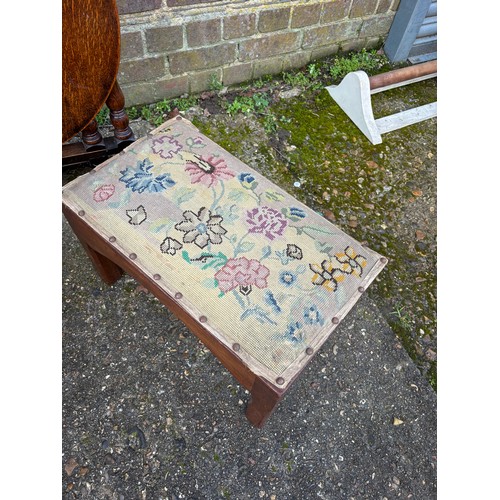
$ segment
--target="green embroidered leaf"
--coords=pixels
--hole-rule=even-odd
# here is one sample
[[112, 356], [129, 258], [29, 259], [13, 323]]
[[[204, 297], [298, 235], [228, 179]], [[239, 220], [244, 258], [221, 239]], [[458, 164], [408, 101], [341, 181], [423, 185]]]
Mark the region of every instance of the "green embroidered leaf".
[[216, 255], [215, 255], [207, 260], [207, 262], [203, 265], [201, 269], [205, 270], [209, 268], [214, 268], [221, 267], [226, 263], [228, 259], [223, 253], [220, 252]]
[[203, 148], [207, 145], [205, 145], [200, 137], [188, 137], [186, 140], [186, 145], [190, 148]]
[[181, 254], [183, 259], [190, 264], [191, 264], [191, 260], [187, 251], [185, 250], [183, 250]]
[[156, 233], [164, 229], [168, 232], [171, 228], [172, 227], [174, 222], [171, 219], [167, 218], [159, 218], [161, 219], [157, 219], [150, 224], [149, 229], [151, 232]]
[[131, 192], [129, 190], [125, 190], [120, 197], [121, 198], [117, 201], [108, 203], [108, 207], [111, 208], [115, 209], [120, 207], [129, 202], [131, 196]]
[[317, 250], [324, 253], [328, 253], [331, 251], [333, 247], [332, 246], [328, 246], [328, 244], [324, 242], [320, 242], [319, 240], [314, 240], [315, 246]]
[[[246, 306], [242, 298], [241, 298], [236, 290], [233, 290], [232, 292], [234, 297], [235, 297], [237, 301], [244, 310], [246, 307]], [[243, 314], [245, 314], [244, 312]]]
[[267, 245], [268, 246], [263, 247], [262, 251], [262, 255], [261, 260], [266, 258], [270, 256], [272, 252], [271, 246]]
[[285, 198], [284, 195], [278, 192], [272, 190], [268, 190], [264, 193], [267, 199], [274, 201], [281, 201]]
[[196, 190], [194, 189], [190, 189], [186, 187], [181, 187], [176, 193], [177, 198], [176, 199], [176, 204], [179, 205], [188, 201], [195, 196], [196, 192]]
[[241, 320], [243, 320], [250, 316], [254, 316], [261, 324], [268, 323], [276, 325], [277, 323], [269, 317], [268, 313], [258, 306], [244, 311], [240, 317]]
[[218, 287], [218, 281], [214, 278], [207, 278], [201, 281], [202, 286], [209, 289], [213, 289]]
[[255, 244], [256, 243], [248, 242], [244, 242], [240, 243], [237, 249], [238, 253], [248, 252], [252, 250], [254, 248]]
[[231, 190], [228, 194], [227, 198], [237, 202], [241, 201], [245, 196], [247, 196], [245, 192], [241, 190]]

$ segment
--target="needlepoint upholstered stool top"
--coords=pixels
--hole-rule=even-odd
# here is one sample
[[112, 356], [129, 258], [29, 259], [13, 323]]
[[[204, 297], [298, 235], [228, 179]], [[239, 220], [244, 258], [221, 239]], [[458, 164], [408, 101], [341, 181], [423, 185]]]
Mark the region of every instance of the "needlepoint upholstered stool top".
[[300, 372], [387, 262], [385, 258], [362, 245], [204, 136], [187, 120], [177, 116], [91, 172], [66, 185], [63, 194], [64, 205], [92, 228], [144, 274], [154, 278], [159, 287], [236, 356], [255, 374], [274, 386], [284, 389]]

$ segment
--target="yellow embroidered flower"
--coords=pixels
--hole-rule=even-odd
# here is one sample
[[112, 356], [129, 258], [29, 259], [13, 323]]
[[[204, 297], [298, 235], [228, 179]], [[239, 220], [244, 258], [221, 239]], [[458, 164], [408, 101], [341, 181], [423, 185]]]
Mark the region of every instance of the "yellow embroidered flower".
[[330, 292], [334, 292], [338, 289], [338, 284], [345, 280], [345, 274], [337, 267], [335, 267], [332, 261], [325, 260], [320, 264], [309, 264], [310, 269], [315, 273], [312, 278], [312, 282], [313, 284], [322, 286]]
[[344, 253], [336, 253], [335, 256], [336, 259], [341, 265], [340, 269], [347, 274], [353, 274], [358, 277], [362, 277], [363, 268], [367, 266], [367, 261], [365, 257], [359, 254], [356, 254], [352, 247], [349, 246], [345, 248]]

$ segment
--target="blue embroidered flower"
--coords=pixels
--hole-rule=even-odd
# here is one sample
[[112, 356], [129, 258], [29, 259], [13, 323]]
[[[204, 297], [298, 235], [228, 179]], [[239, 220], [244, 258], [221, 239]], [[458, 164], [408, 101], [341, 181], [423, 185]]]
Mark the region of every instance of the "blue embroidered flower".
[[282, 311], [278, 304], [272, 292], [268, 290], [266, 290], [264, 297], [265, 302], [269, 305], [270, 305], [274, 312], [278, 313]]
[[302, 329], [302, 324], [298, 322], [296, 322], [289, 325], [285, 333], [285, 338], [291, 342], [294, 343], [298, 343], [303, 342], [304, 338], [304, 333]]
[[285, 216], [287, 218], [295, 222], [299, 221], [305, 218], [307, 214], [306, 213], [305, 211], [300, 208], [294, 207], [286, 207], [281, 210], [281, 211]]
[[249, 189], [254, 189], [258, 184], [253, 174], [247, 172], [243, 172], [238, 175], [238, 179], [241, 183], [244, 188]]
[[279, 278], [280, 283], [288, 287], [292, 286], [295, 283], [297, 279], [297, 275], [291, 271], [285, 270], [280, 273]]
[[324, 319], [319, 311], [315, 305], [313, 305], [308, 308], [305, 308], [303, 314], [304, 320], [306, 324], [313, 325], [317, 324], [324, 325]]
[[151, 170], [154, 166], [148, 158], [138, 162], [136, 168], [128, 167], [124, 170], [119, 172], [123, 175], [119, 180], [125, 183], [126, 186], [134, 192], [142, 193], [146, 191], [151, 193], [163, 191], [175, 185], [175, 181], [172, 180], [169, 173], [163, 173], [155, 177]]

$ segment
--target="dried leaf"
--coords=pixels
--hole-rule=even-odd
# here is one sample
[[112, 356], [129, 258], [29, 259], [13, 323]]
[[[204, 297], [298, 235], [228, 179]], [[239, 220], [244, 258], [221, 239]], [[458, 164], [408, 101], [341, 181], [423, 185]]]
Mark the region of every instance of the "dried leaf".
[[379, 168], [379, 165], [374, 161], [368, 160], [370, 161], [366, 161], [366, 165], [370, 168]]
[[424, 232], [420, 230], [416, 230], [415, 233], [416, 238], [419, 240], [423, 240], [425, 238], [425, 234]]
[[403, 421], [396, 417], [394, 417], [393, 421], [393, 425], [398, 426], [404, 423]]
[[414, 189], [416, 190], [412, 190], [412, 194], [417, 197], [423, 196], [421, 195], [423, 194], [422, 190], [418, 189]]

